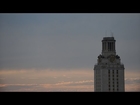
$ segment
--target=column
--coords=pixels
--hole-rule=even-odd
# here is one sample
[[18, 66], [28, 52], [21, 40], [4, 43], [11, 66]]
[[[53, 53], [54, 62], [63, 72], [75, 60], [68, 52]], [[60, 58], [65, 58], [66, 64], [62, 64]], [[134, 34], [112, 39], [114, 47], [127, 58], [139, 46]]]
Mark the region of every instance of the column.
[[114, 51], [114, 43], [112, 41], [112, 51]]
[[114, 47], [113, 45], [114, 48], [114, 52], [115, 50], [115, 43], [114, 41]]
[[109, 50], [109, 41], [108, 43], [108, 52]]
[[114, 42], [112, 42], [112, 51], [114, 51]]
[[113, 51], [113, 42], [111, 42], [111, 51]]
[[111, 51], [111, 42], [107, 42], [109, 43], [109, 51]]
[[104, 45], [105, 49], [104, 47], [105, 51], [107, 47], [106, 45], [106, 42], [104, 42], [105, 47]]
[[109, 42], [110, 44], [110, 52], [111, 50], [111, 42]]
[[110, 43], [110, 52], [111, 50], [111, 41]]

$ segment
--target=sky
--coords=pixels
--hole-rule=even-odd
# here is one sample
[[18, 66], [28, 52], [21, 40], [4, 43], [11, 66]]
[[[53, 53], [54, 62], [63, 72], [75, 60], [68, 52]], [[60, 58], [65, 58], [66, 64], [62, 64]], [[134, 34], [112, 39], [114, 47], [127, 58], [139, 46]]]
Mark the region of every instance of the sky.
[[103, 37], [110, 37], [112, 32], [116, 42], [116, 54], [120, 56], [121, 61], [124, 65], [125, 69], [125, 91], [140, 91], [140, 58], [139, 54], [140, 50], [140, 13], [1, 13], [0, 16], [0, 91], [89, 91], [94, 92], [94, 74], [93, 67], [97, 62], [97, 58], [100, 53], [101, 55], [102, 46], [102, 42]]

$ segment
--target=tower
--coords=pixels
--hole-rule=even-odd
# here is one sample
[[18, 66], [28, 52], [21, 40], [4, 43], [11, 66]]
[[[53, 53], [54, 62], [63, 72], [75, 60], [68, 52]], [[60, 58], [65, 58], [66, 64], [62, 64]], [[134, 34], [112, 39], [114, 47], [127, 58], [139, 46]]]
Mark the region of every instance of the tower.
[[97, 60], [97, 64], [94, 65], [94, 91], [97, 92], [111, 92], [109, 91], [116, 92], [121, 92], [125, 91], [124, 80], [124, 68], [125, 70], [124, 66], [121, 62], [121, 60], [119, 56], [117, 55], [116, 54], [115, 44], [116, 40], [115, 41], [114, 37], [104, 37], [102, 41], [102, 54], [99, 55]]

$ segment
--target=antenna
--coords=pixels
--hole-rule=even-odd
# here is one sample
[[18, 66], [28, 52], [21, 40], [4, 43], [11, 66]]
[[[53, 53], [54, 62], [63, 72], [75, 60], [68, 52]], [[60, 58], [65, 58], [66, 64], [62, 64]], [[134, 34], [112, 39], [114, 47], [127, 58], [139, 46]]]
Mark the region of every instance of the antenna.
[[113, 36], [113, 31], [111, 34], [112, 38]]
[[111, 37], [113, 37], [113, 32], [111, 30]]
[[105, 38], [107, 35], [107, 30], [105, 33]]

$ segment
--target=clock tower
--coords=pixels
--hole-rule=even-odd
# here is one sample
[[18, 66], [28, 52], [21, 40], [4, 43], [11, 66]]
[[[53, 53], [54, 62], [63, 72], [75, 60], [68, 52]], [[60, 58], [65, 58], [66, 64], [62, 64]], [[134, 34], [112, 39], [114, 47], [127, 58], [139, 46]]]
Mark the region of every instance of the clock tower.
[[99, 55], [97, 60], [97, 64], [95, 64], [94, 69], [94, 91], [97, 92], [120, 92], [125, 91], [124, 80], [124, 66], [121, 62], [121, 60], [119, 56], [117, 55], [116, 54], [115, 44], [116, 40], [115, 41], [114, 37], [104, 37], [102, 41], [102, 54]]

